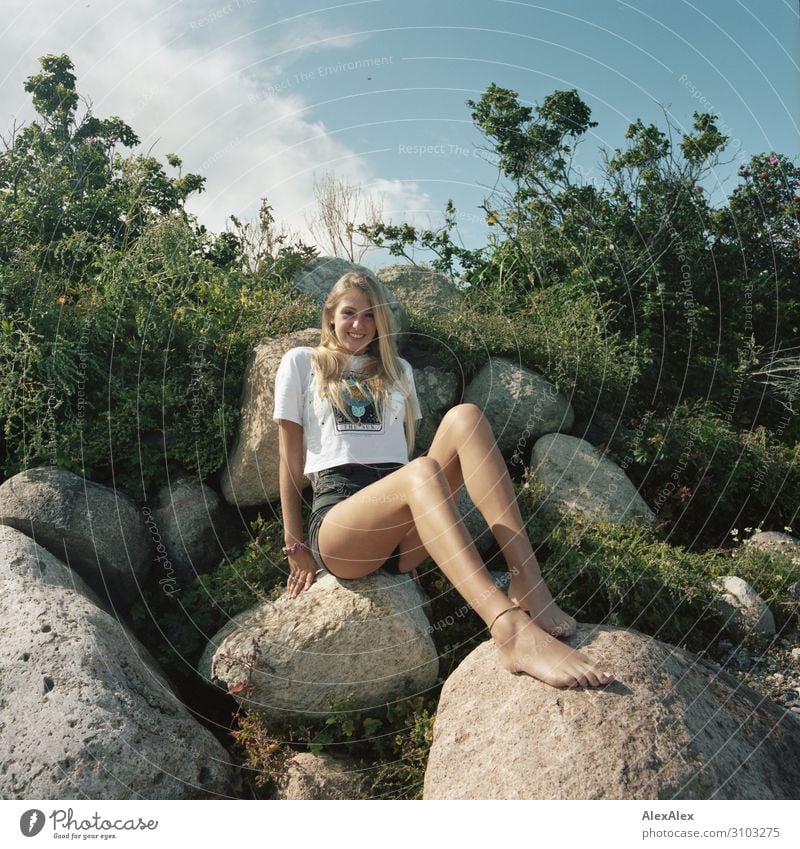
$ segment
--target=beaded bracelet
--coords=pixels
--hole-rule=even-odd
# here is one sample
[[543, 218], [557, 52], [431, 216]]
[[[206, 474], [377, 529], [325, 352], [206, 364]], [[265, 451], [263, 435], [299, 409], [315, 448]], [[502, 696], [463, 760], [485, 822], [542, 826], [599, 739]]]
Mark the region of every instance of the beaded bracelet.
[[283, 554], [288, 556], [296, 554], [300, 550], [308, 548], [308, 541], [302, 542], [296, 542], [289, 546], [282, 547]]

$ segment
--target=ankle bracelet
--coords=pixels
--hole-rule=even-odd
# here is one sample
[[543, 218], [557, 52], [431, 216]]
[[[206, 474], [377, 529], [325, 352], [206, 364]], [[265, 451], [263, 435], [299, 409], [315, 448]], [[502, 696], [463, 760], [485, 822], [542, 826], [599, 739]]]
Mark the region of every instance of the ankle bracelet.
[[495, 616], [491, 623], [487, 628], [487, 629], [491, 637], [492, 629], [499, 618], [512, 611], [517, 610], [522, 611], [522, 608], [517, 605], [512, 605], [499, 613]]

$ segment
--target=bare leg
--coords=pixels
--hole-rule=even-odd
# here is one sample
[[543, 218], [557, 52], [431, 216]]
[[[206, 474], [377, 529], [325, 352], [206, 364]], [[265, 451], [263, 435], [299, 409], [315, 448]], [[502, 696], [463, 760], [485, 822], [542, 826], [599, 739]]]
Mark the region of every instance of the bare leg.
[[[377, 569], [400, 541], [406, 539], [414, 527], [426, 550], [464, 598], [488, 626], [511, 605], [509, 598], [494, 585], [458, 514], [448, 481], [438, 461], [431, 456], [418, 459], [338, 504], [327, 514], [320, 529], [319, 546], [324, 561], [338, 575], [348, 578], [362, 577]], [[554, 686], [598, 686], [613, 680], [585, 655], [562, 644], [546, 633], [523, 612], [515, 610], [497, 619], [492, 633], [505, 667], [514, 672], [524, 672]]]
[[569, 636], [575, 632], [575, 620], [557, 606], [543, 578], [522, 519], [505, 462], [498, 448], [490, 425], [480, 409], [475, 404], [462, 404], [451, 409], [442, 420], [428, 454], [439, 462], [455, 496], [463, 483], [472, 500], [485, 519], [500, 547], [512, 576], [509, 591], [510, 600], [529, 611], [533, 619], [542, 629], [555, 636]]

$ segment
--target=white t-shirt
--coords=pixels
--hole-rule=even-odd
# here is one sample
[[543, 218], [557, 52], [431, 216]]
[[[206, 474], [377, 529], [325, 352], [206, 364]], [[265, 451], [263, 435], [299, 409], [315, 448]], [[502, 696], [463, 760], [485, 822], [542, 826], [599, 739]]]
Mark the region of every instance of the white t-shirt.
[[[316, 377], [313, 364], [313, 349], [308, 346], [290, 349], [283, 357], [276, 373], [273, 420], [285, 419], [302, 425], [305, 460], [304, 475], [344, 464], [408, 463], [408, 454], [404, 428], [405, 400], [400, 390], [394, 387], [383, 412], [367, 399], [353, 399], [350, 408], [353, 421], [349, 420], [326, 399], [321, 401], [316, 390]], [[414, 418], [421, 418], [412, 369], [409, 363], [401, 358], [400, 362], [407, 377]], [[366, 355], [351, 358], [351, 368], [356, 370], [370, 358]]]

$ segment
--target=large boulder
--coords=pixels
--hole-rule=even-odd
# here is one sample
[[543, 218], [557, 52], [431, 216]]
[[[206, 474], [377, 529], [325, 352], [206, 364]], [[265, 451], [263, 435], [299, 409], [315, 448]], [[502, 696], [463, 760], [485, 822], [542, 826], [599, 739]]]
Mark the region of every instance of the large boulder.
[[713, 587], [719, 595], [717, 605], [726, 620], [726, 624], [738, 638], [743, 639], [754, 635], [758, 635], [770, 638], [776, 636], [776, 627], [773, 614], [766, 603], [751, 585], [738, 576], [725, 576], [714, 582]]
[[136, 598], [151, 569], [153, 554], [151, 538], [135, 505], [128, 497], [107, 487], [88, 481], [68, 471], [52, 465], [23, 471], [4, 482], [0, 488], [0, 523], [20, 530], [70, 566], [103, 598], [108, 598], [117, 611], [127, 611]]
[[[225, 556], [225, 552], [235, 539], [237, 523], [234, 511], [222, 501], [215, 491], [201, 481], [188, 476], [180, 476], [172, 480], [159, 491], [156, 505], [152, 513], [152, 528], [157, 545], [156, 562], [159, 566], [159, 581], [187, 585], [198, 575], [213, 570]], [[158, 546], [159, 541], [164, 546], [163, 554]]]
[[70, 590], [84, 596], [89, 601], [99, 607], [105, 607], [100, 598], [72, 569], [25, 534], [10, 526], [0, 526], [0, 575], [14, 575], [19, 577], [36, 579], [41, 584]]
[[383, 290], [391, 312], [395, 332], [401, 337], [397, 342], [402, 342], [402, 336], [408, 329], [408, 320], [405, 310], [392, 293], [377, 278], [374, 271], [363, 266], [337, 257], [317, 257], [304, 265], [294, 277], [292, 283], [301, 292], [308, 294], [321, 309], [332, 287], [343, 274], [350, 272], [358, 272], [374, 279]]
[[762, 531], [756, 533], [744, 542], [745, 547], [769, 554], [778, 554], [788, 558], [795, 563], [800, 563], [800, 539], [788, 533], [773, 531]]
[[544, 508], [567, 514], [581, 513], [591, 520], [613, 522], [643, 521], [652, 523], [654, 515], [633, 484], [616, 464], [587, 442], [578, 438], [561, 434], [550, 434], [540, 438], [534, 446], [530, 461], [532, 474], [545, 488]]
[[142, 645], [119, 621], [95, 605], [83, 580], [55, 562], [55, 558], [30, 540], [12, 538], [17, 532], [7, 527], [2, 535], [0, 578], [0, 702], [4, 706], [0, 728], [0, 797], [8, 799], [182, 799], [234, 795], [239, 780], [226, 751], [215, 738], [188, 713]]
[[424, 314], [443, 314], [458, 309], [462, 300], [462, 295], [447, 275], [434, 269], [407, 264], [395, 264], [377, 269], [374, 274], [402, 304], [405, 308]]
[[267, 602], [237, 616], [212, 639], [198, 666], [201, 676], [226, 686], [244, 707], [270, 718], [286, 719], [331, 715], [344, 706], [351, 710], [367, 709], [428, 690], [437, 681], [438, 657], [422, 607], [425, 600], [411, 578], [379, 572], [357, 581], [341, 582], [331, 575], [324, 575], [292, 601], [285, 595], [275, 602]]
[[438, 709], [424, 787], [425, 799], [796, 799], [800, 793], [800, 777], [795, 766], [800, 758], [800, 725], [791, 715], [701, 658], [636, 632], [617, 628], [580, 625], [570, 644], [583, 647], [616, 675], [619, 681], [603, 689], [555, 689], [527, 676], [512, 676], [500, 665], [494, 644], [486, 641], [470, 654], [444, 684]]
[[502, 453], [514, 463], [524, 462], [529, 455], [534, 441], [543, 434], [570, 430], [574, 421], [574, 414], [568, 399], [552, 384], [531, 370], [503, 358], [491, 357], [484, 367], [477, 373], [465, 390], [464, 401], [473, 403], [481, 408], [492, 426], [497, 443]]
[[357, 800], [369, 798], [367, 772], [352, 762], [323, 753], [316, 755], [309, 753], [299, 752], [292, 755], [287, 762], [285, 771], [276, 781], [274, 798], [280, 800]]
[[306, 329], [278, 338], [265, 338], [254, 346], [245, 371], [240, 405], [241, 413], [238, 433], [221, 478], [222, 493], [227, 502], [242, 507], [258, 505], [279, 499], [279, 479], [278, 426], [273, 420], [275, 376], [281, 359], [289, 349], [300, 346], [315, 346], [319, 344], [320, 329]]
[[414, 380], [422, 417], [418, 424], [415, 440], [415, 451], [421, 453], [430, 447], [437, 429], [445, 413], [456, 403], [458, 395], [458, 380], [455, 374], [428, 365], [423, 368], [414, 370]]

